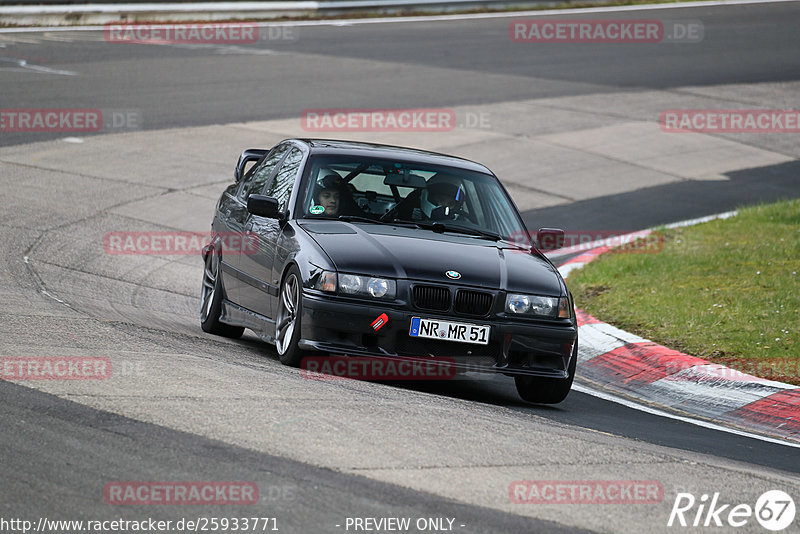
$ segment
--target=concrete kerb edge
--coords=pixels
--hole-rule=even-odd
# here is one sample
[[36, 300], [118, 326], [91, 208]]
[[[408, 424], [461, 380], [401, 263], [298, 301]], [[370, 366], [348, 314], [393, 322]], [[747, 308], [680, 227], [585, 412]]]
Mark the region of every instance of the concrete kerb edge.
[[[764, 379], [667, 348], [608, 324], [578, 309], [579, 339], [579, 374], [594, 386], [666, 411], [685, 414], [717, 424], [800, 444], [800, 387]], [[552, 251], [548, 256], [557, 258], [583, 251], [580, 255], [565, 262], [558, 267], [565, 279], [574, 270], [582, 267], [612, 248], [600, 242]], [[663, 226], [669, 228], [691, 226], [712, 220], [733, 217], [737, 212], [733, 211]], [[650, 229], [622, 236], [621, 242], [628, 242], [625, 237], [633, 239], [645, 237], [656, 229]]]

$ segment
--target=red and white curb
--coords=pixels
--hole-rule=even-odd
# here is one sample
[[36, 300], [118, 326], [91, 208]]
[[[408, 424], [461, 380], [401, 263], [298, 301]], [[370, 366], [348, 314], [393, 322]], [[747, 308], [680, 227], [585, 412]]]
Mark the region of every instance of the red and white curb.
[[[578, 365], [580, 377], [608, 391], [649, 404], [662, 407], [723, 426], [734, 427], [794, 443], [800, 443], [800, 387], [760, 378], [667, 348], [603, 322], [581, 310], [577, 310], [580, 340]], [[565, 278], [574, 270], [588, 263], [611, 248], [601, 244], [560, 265], [559, 270]], [[676, 224], [670, 227], [687, 226], [715, 218], [731, 217], [734, 213], [725, 214]], [[635, 233], [636, 237], [646, 237], [650, 230]], [[561, 256], [570, 252], [557, 250], [552, 256]]]

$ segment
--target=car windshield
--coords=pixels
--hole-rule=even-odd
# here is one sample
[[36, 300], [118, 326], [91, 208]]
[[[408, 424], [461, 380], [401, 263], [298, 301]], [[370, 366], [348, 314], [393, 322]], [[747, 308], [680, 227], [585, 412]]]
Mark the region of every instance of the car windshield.
[[304, 218], [342, 218], [354, 222], [363, 222], [411, 224], [436, 231], [451, 231], [478, 237], [496, 237], [524, 245], [529, 243], [526, 230], [515, 207], [495, 177], [459, 168], [394, 161], [341, 156], [333, 157], [311, 157], [302, 211]]

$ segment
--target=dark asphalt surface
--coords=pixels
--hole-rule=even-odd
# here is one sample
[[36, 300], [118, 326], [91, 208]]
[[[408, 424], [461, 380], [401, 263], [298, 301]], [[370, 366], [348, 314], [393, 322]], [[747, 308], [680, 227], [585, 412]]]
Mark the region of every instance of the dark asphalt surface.
[[[0, 69], [19, 59], [51, 68], [78, 71], [80, 76], [37, 75], [0, 70], [0, 106], [134, 109], [142, 112], [144, 129], [179, 127], [298, 116], [304, 109], [330, 107], [425, 107], [491, 103], [530, 98], [699, 85], [800, 80], [797, 40], [798, 3], [619, 14], [623, 18], [700, 19], [705, 27], [706, 41], [697, 45], [588, 46], [584, 45], [530, 46], [508, 42], [508, 19], [337, 27], [299, 28], [297, 41], [252, 44], [279, 52], [281, 56], [260, 56], [251, 50], [238, 51], [172, 47], [108, 45], [100, 40], [23, 44], [0, 50]], [[466, 532], [558, 532], [556, 525], [457, 503], [358, 477], [315, 468], [95, 410], [6, 382], [0, 382], [0, 441], [3, 459], [0, 517], [39, 517], [43, 507], [59, 518], [163, 517], [255, 515], [277, 517], [282, 530], [300, 532], [342, 532], [333, 525], [347, 516], [408, 516], [455, 517], [470, 527]], [[510, 407], [562, 423], [794, 473], [800, 472], [797, 450], [661, 418], [575, 392], [556, 407], [527, 406], [518, 399], [512, 381], [497, 379], [439, 384], [398, 385], [464, 399]], [[683, 182], [524, 213], [528, 226], [559, 226], [569, 229], [591, 228], [636, 229], [729, 210], [748, 202], [800, 196], [797, 163], [733, 173], [728, 182]], [[229, 480], [235, 475], [258, 481], [263, 495], [256, 511], [170, 509], [160, 507], [118, 509], [101, 503], [102, 487], [109, 480]], [[0, 134], [0, 147], [47, 139], [45, 134]], [[266, 68], [262, 57], [279, 58]]]
[[[105, 44], [101, 31], [50, 34], [59, 41], [43, 40], [44, 44], [19, 42], [0, 50], [0, 107], [133, 109], [141, 112], [143, 129], [155, 129], [294, 117], [311, 108], [389, 108], [455, 106], [583, 94], [725, 84], [800, 80], [796, 25], [800, 10], [797, 3], [782, 3], [650, 11], [614, 13], [612, 18], [702, 22], [705, 37], [701, 43], [646, 44], [545, 44], [513, 43], [508, 36], [510, 18], [478, 20], [292, 28], [291, 39], [261, 40], [254, 44], [212, 47]], [[20, 60], [49, 68], [76, 71], [80, 76], [37, 75], [7, 70]], [[0, 135], [0, 147], [45, 139], [45, 134], [7, 133]], [[602, 13], [581, 18], [611, 18]]]
[[[535, 520], [480, 507], [469, 506], [357, 476], [345, 474], [255, 452], [89, 408], [4, 381], [0, 381], [0, 418], [3, 428], [0, 438], [0, 448], [3, 452], [3, 483], [1, 491], [0, 518], [17, 518], [37, 522], [45, 511], [50, 520], [167, 520], [246, 517], [275, 518], [278, 530], [286, 532], [343, 532], [347, 517], [373, 517], [456, 518], [454, 530], [467, 533], [552, 532], [581, 532], [546, 521]], [[260, 490], [258, 503], [251, 505], [161, 506], [121, 506], [104, 503], [104, 485], [114, 481], [238, 481], [255, 482]], [[271, 532], [274, 523], [261, 520], [258, 533], [266, 522]]]
[[628, 232], [730, 211], [746, 205], [800, 197], [800, 162], [794, 161], [782, 164], [728, 173], [728, 181], [682, 181], [615, 195], [574, 202], [566, 206], [562, 205], [527, 211], [522, 214], [527, 227], [533, 231], [543, 226], [562, 228], [568, 230], [607, 229], [622, 234]]
[[798, 450], [784, 446], [699, 426], [669, 418], [650, 415], [626, 406], [574, 391], [561, 404], [550, 406], [532, 406], [519, 399], [512, 381], [499, 377], [489, 378], [478, 376], [469, 381], [461, 380], [433, 385], [423, 383], [397, 386], [491, 404], [510, 407], [558, 422], [592, 429], [655, 444], [778, 469], [792, 473], [800, 473], [800, 464], [797, 460]]

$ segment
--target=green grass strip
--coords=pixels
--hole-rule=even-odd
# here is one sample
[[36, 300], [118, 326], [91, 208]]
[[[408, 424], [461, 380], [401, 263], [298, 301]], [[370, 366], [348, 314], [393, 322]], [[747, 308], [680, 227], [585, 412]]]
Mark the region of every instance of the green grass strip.
[[606, 254], [570, 276], [569, 285], [575, 296], [576, 306], [604, 321], [674, 349], [765, 378], [800, 385], [800, 199], [743, 208], [735, 217], [684, 228], [663, 230], [663, 247], [627, 247], [628, 251]]

